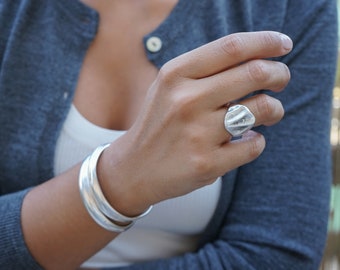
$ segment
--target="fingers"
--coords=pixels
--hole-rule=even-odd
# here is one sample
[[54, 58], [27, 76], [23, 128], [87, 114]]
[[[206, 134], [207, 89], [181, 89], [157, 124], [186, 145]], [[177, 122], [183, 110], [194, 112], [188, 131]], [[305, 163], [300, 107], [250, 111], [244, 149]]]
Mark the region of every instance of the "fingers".
[[277, 32], [265, 31], [263, 32], [252, 32], [232, 34], [205, 45], [176, 58], [165, 65], [165, 69], [176, 70], [175, 73], [182, 77], [195, 79], [202, 78], [215, 74], [239, 64], [254, 59], [277, 57], [287, 54], [292, 48], [292, 42], [289, 37]]
[[219, 107], [228, 102], [239, 99], [257, 90], [266, 89], [274, 91], [280, 91], [287, 85], [290, 79], [290, 73], [288, 67], [284, 64], [279, 62], [264, 60], [253, 60], [223, 72], [207, 78], [201, 79], [195, 82], [197, 84], [196, 89], [201, 89], [202, 94], [206, 96], [206, 106], [213, 108]]
[[[264, 94], [260, 94], [239, 102], [239, 104], [245, 105], [252, 113], [255, 117], [256, 120], [254, 126], [258, 126], [263, 125], [269, 126], [274, 124], [280, 121], [284, 115], [284, 110], [282, 105], [280, 101], [270, 96]], [[224, 126], [224, 118], [227, 111], [225, 108], [222, 108], [211, 114], [204, 121], [204, 123], [200, 125], [205, 127], [209, 135], [211, 141], [217, 145], [226, 144], [224, 143], [229, 142], [232, 136], [226, 130]]]
[[284, 109], [280, 101], [274, 98], [264, 94], [260, 94], [246, 99], [239, 103], [246, 106], [252, 112], [255, 117], [256, 121], [255, 122], [255, 126], [264, 125], [268, 126], [273, 125], [280, 121], [284, 115]]
[[200, 158], [201, 162], [201, 166], [195, 166], [197, 173], [197, 178], [212, 179], [225, 174], [225, 173], [254, 160], [262, 153], [265, 147], [265, 141], [264, 137], [260, 134], [253, 131], [249, 131], [244, 134], [242, 138], [226, 143], [220, 147], [209, 153], [203, 158]]
[[244, 134], [242, 138], [228, 143], [223, 146], [216, 151], [216, 157], [217, 165], [220, 171], [220, 175], [222, 175], [226, 172], [236, 168], [240, 166], [250, 162], [257, 158], [263, 151], [265, 147], [265, 141], [264, 137], [260, 134], [252, 131], [248, 131], [248, 132]]
[[[236, 34], [228, 36], [180, 56], [164, 65], [151, 88], [143, 112], [134, 125], [134, 132], [126, 133], [134, 138], [130, 141], [138, 142], [133, 147], [127, 146], [134, 153], [132, 159], [143, 171], [139, 173], [145, 175], [144, 171], [150, 172], [154, 175], [154, 181], [149, 177], [151, 183], [157, 184], [159, 180], [159, 175], [164, 175], [164, 170], [172, 181], [166, 181], [166, 189], [157, 193], [162, 195], [156, 197], [161, 199], [179, 195], [191, 189], [190, 183], [196, 187], [197, 181], [215, 177], [251, 161], [259, 156], [265, 147], [265, 142], [263, 136], [251, 131], [246, 132], [240, 139], [233, 141], [224, 126], [224, 117], [227, 111], [221, 107], [228, 102], [239, 99], [257, 90], [263, 89], [280, 90], [288, 83], [290, 76], [288, 69], [284, 64], [262, 59], [284, 55], [291, 50], [292, 44], [290, 39], [276, 32], [257, 32]], [[281, 103], [268, 96], [258, 95], [241, 101], [256, 117], [256, 125], [271, 125], [282, 119], [283, 109]], [[152, 153], [151, 158], [145, 159], [145, 153]], [[187, 188], [183, 188], [183, 179], [187, 180]], [[182, 167], [181, 171], [172, 168]], [[175, 179], [181, 179], [180, 183]], [[144, 165], [140, 166], [142, 160]]]

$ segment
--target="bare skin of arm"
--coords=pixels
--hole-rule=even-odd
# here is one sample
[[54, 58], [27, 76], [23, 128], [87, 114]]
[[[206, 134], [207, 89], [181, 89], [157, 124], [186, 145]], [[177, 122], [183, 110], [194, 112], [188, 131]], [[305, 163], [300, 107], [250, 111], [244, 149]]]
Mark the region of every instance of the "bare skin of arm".
[[[127, 133], [105, 150], [99, 161], [97, 169], [100, 182], [103, 190], [110, 203], [123, 214], [132, 216], [141, 213], [151, 205], [164, 200], [185, 194], [210, 183], [219, 176], [258, 157], [265, 147], [265, 141], [262, 135], [250, 131], [238, 140], [230, 142], [230, 137], [223, 127], [224, 107], [226, 103], [240, 98], [259, 89], [269, 89], [273, 91], [281, 91], [289, 81], [290, 76], [288, 68], [281, 63], [261, 59], [284, 55], [292, 49], [292, 43], [287, 37], [275, 32], [258, 32], [234, 34], [220, 39], [172, 60], [163, 67], [149, 89], [139, 115]], [[25, 198], [22, 213], [22, 223], [25, 239], [30, 250], [39, 263], [46, 269], [74, 269], [109, 242], [115, 238], [116, 234], [108, 232], [101, 228], [90, 218], [81, 201], [78, 188], [78, 175], [80, 166], [78, 165], [67, 172], [31, 190]], [[266, 95], [259, 95], [241, 102], [249, 107], [257, 119], [256, 125], [271, 125], [279, 121], [283, 115], [283, 107], [279, 101]]]

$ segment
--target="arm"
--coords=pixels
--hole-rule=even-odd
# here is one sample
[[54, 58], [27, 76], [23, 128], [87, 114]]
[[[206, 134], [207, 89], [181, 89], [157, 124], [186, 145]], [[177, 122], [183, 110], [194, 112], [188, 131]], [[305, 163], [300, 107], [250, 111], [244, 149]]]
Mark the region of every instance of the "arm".
[[295, 45], [294, 51], [282, 59], [289, 66], [293, 78], [284, 92], [274, 95], [283, 102], [286, 111], [284, 119], [278, 125], [268, 128], [260, 128], [259, 131], [264, 134], [267, 144], [266, 149], [257, 160], [240, 168], [237, 176], [233, 202], [225, 220], [225, 225], [216, 241], [205, 245], [196, 253], [175, 258], [134, 265], [126, 269], [271, 269], [318, 269], [326, 239], [329, 202], [329, 192], [331, 180], [329, 134], [331, 101], [336, 62], [337, 46], [336, 1], [314, 1], [306, 4], [306, 1], [290, 1], [282, 31], [292, 37]]
[[[80, 197], [78, 189], [77, 181], [79, 166], [35, 188], [15, 193], [0, 196], [0, 226], [1, 230], [0, 235], [0, 268], [13, 269], [40, 269], [39, 263], [45, 269], [73, 269], [85, 259], [93, 254], [116, 236], [116, 234], [105, 231], [93, 222], [83, 206]], [[42, 249], [36, 252], [34, 244], [34, 240], [39, 242]], [[87, 245], [84, 245], [84, 238], [86, 238]], [[31, 252], [32, 248], [34, 252], [32, 258]]]
[[[99, 161], [98, 174], [103, 189], [111, 204], [121, 212], [129, 216], [142, 212], [150, 205], [166, 199], [184, 194], [209, 183], [213, 179], [227, 171], [253, 160], [264, 150], [263, 136], [251, 131], [241, 139], [228, 144], [230, 137], [220, 124], [225, 112], [224, 103], [263, 88], [279, 91], [288, 83], [289, 73], [285, 65], [273, 61], [253, 60], [254, 56], [265, 58], [284, 55], [291, 50], [291, 41], [278, 33], [267, 32], [265, 33], [244, 33], [226, 37], [175, 59], [167, 64], [151, 87], [143, 110], [133, 127], [123, 136], [106, 149]], [[24, 198], [20, 217], [16, 216], [15, 223], [4, 220], [1, 225], [10, 227], [20, 234], [18, 222], [21, 222], [24, 239], [34, 258], [46, 269], [73, 269], [82, 262], [114, 238], [116, 234], [107, 232], [95, 224], [84, 209], [80, 199], [77, 182], [79, 165], [67, 172], [30, 190]], [[264, 95], [243, 101], [254, 113], [257, 120], [256, 125], [275, 123], [281, 119], [284, 110], [279, 101]], [[3, 254], [0, 258], [3, 265], [9, 265], [13, 268], [20, 268], [16, 261]], [[212, 121], [217, 121], [211, 127], [214, 136], [210, 136], [205, 132], [201, 132], [201, 127], [205, 127]], [[15, 199], [16, 194], [8, 195], [8, 200], [16, 204], [16, 210], [22, 201]], [[16, 250], [15, 242], [5, 241], [10, 244], [1, 248]], [[268, 111], [256, 105], [260, 101], [268, 105]], [[26, 251], [14, 253], [16, 256], [27, 255]], [[233, 92], [226, 92], [225, 87], [228, 83]], [[1, 238], [8, 238], [1, 229]], [[164, 181], [163, 175], [168, 175], [168, 179]], [[236, 84], [233, 78], [238, 78]], [[170, 154], [164, 156], [165, 151]], [[82, 244], [86, 238], [86, 245]]]
[[0, 237], [0, 269], [40, 269], [40, 267], [32, 257], [25, 244], [22, 233], [20, 215], [21, 217], [21, 207], [22, 201], [28, 190], [24, 190], [15, 194], [4, 195], [0, 196], [0, 226], [1, 230]]

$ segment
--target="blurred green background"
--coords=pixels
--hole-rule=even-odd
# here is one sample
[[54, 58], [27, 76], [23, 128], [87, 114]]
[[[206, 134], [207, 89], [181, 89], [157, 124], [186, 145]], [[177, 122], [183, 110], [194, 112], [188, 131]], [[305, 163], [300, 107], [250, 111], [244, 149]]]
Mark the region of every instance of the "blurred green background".
[[[338, 57], [338, 68], [335, 85], [334, 91], [333, 102], [333, 108], [331, 132], [331, 137], [333, 164], [333, 183], [331, 195], [331, 199], [330, 203], [331, 209], [329, 220], [329, 228], [328, 239], [323, 262], [321, 266], [321, 270], [340, 270], [340, 57]], [[339, 37], [340, 35], [340, 0], [338, 0], [338, 9]], [[340, 45], [339, 50], [340, 52]]]

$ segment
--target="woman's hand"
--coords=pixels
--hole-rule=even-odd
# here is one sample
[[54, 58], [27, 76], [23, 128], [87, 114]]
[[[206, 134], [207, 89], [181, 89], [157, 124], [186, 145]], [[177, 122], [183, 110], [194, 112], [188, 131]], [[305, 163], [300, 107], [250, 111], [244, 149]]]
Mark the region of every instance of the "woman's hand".
[[[98, 171], [105, 194], [114, 207], [127, 215], [134, 215], [140, 213], [150, 205], [160, 201], [185, 194], [210, 183], [218, 177], [235, 168], [251, 161], [258, 157], [265, 147], [265, 141], [262, 135], [249, 130], [241, 139], [230, 141], [231, 137], [225, 129], [223, 123], [226, 111], [225, 104], [237, 100], [260, 89], [268, 89], [274, 91], [281, 91], [289, 83], [290, 75], [287, 66], [279, 62], [264, 59], [285, 55], [292, 49], [292, 42], [288, 37], [276, 32], [253, 32], [232, 34], [176, 58], [164, 65], [160, 71], [157, 78], [150, 88], [140, 115], [130, 130], [104, 152], [98, 166]], [[261, 93], [239, 102], [247, 106], [257, 119], [255, 125], [273, 125], [283, 117], [284, 111], [280, 101]]]
[[[264, 150], [265, 142], [262, 136], [251, 131], [243, 135], [241, 139], [230, 141], [231, 137], [224, 127], [225, 104], [231, 101], [237, 100], [260, 89], [282, 90], [288, 82], [290, 75], [286, 66], [280, 63], [261, 59], [283, 55], [289, 52], [292, 46], [291, 41], [278, 33], [269, 32], [233, 34], [183, 55], [169, 62], [161, 69], [157, 78], [150, 88], [140, 115], [129, 131], [104, 151], [98, 163], [97, 171], [99, 180], [105, 195], [114, 208], [124, 214], [133, 216], [139, 214], [151, 205], [163, 200], [185, 194], [210, 183], [228, 171], [255, 159]], [[78, 180], [80, 163], [66, 172], [30, 190], [25, 197], [22, 208], [22, 228], [25, 241], [32, 255], [45, 269], [74, 269], [117, 236], [97, 225], [85, 209], [79, 194]], [[283, 109], [279, 101], [264, 95], [258, 95], [241, 101], [252, 111], [256, 118], [256, 125], [270, 125], [280, 120], [283, 114]], [[87, 242], [84, 246], [84, 236]]]

